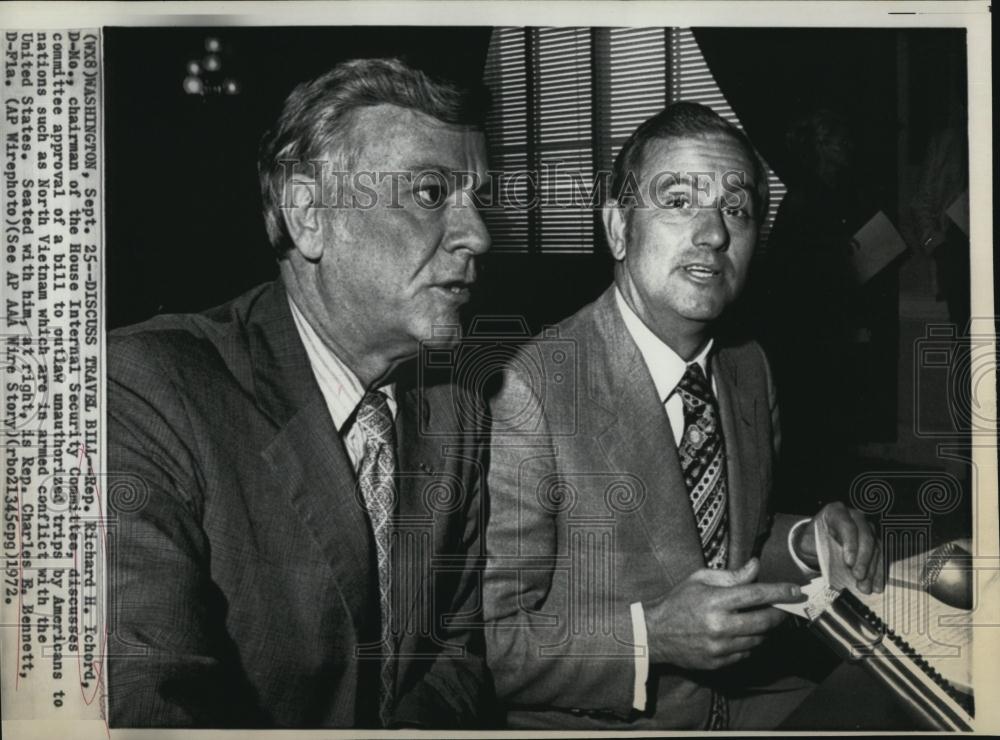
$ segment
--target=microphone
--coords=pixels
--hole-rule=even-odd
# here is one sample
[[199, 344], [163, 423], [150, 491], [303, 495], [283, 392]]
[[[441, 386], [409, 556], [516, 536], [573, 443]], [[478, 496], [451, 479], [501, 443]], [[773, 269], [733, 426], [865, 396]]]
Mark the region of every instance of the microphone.
[[921, 582], [921, 586], [928, 594], [951, 607], [968, 611], [973, 608], [972, 555], [958, 540], [946, 543], [932, 552], [924, 566]]

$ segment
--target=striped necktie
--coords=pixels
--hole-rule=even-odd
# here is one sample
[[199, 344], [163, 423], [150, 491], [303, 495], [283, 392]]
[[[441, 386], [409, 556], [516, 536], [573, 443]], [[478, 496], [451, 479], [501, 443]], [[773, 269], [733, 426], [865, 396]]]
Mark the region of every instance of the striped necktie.
[[379, 715], [383, 727], [388, 725], [393, 704], [394, 684], [394, 664], [391, 653], [393, 646], [391, 622], [392, 609], [391, 598], [390, 523], [395, 496], [394, 475], [396, 471], [394, 425], [387, 398], [382, 392], [371, 391], [364, 396], [358, 409], [357, 421], [365, 437], [365, 451], [359, 466], [358, 481], [368, 511], [373, 533], [377, 559], [381, 622], [382, 659], [380, 669]]
[[[678, 450], [682, 471], [690, 499], [706, 564], [710, 569], [725, 569], [728, 562], [728, 489], [725, 451], [717, 403], [710, 385], [698, 363], [690, 363], [677, 387], [683, 403], [684, 431]], [[717, 690], [713, 690], [708, 729], [721, 730], [728, 729], [729, 721], [728, 703], [726, 697]]]

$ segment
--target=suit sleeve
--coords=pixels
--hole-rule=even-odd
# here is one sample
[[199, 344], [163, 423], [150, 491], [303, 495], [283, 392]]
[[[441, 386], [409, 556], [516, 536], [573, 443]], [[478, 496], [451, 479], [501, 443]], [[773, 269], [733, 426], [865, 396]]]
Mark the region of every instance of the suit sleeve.
[[449, 556], [453, 565], [447, 573], [437, 574], [434, 589], [448, 594], [447, 600], [431, 616], [434, 621], [435, 638], [445, 649], [435, 657], [422, 677], [398, 699], [394, 714], [394, 725], [401, 727], [463, 728], [488, 726], [491, 722], [486, 710], [491, 706], [492, 690], [485, 664], [485, 649], [482, 631], [482, 608], [481, 577], [483, 565], [484, 485], [484, 442], [480, 439], [471, 470], [461, 535], [458, 546]]
[[235, 657], [226, 653], [221, 597], [215, 590], [208, 574], [208, 542], [200, 524], [200, 478], [195, 461], [194, 441], [181, 397], [166, 374], [152, 344], [137, 337], [112, 340], [108, 356], [108, 436], [109, 592], [109, 705], [111, 726], [239, 726], [259, 724], [262, 716], [236, 665]]
[[489, 479], [490, 511], [487, 532], [487, 565], [484, 578], [484, 602], [488, 663], [493, 673], [498, 695], [509, 705], [557, 707], [576, 712], [628, 716], [633, 709], [635, 662], [630, 605], [612, 586], [602, 594], [574, 589], [588, 557], [599, 563], [613, 557], [613, 543], [597, 539], [575, 550], [565, 527], [565, 503], [559, 491], [558, 447], [563, 438], [552, 437], [539, 398], [515, 372], [507, 371], [504, 387], [491, 404], [494, 422]]
[[[801, 520], [802, 516], [779, 513], [771, 511], [768, 518], [768, 527], [761, 535], [758, 547], [761, 564], [759, 580], [775, 582], [807, 583], [810, 579], [794, 561], [789, 548], [789, 532]], [[757, 347], [763, 366], [766, 379], [766, 392], [770, 414], [772, 468], [780, 463], [781, 432], [778, 399], [768, 361], [762, 349]], [[767, 490], [769, 500], [774, 491]]]

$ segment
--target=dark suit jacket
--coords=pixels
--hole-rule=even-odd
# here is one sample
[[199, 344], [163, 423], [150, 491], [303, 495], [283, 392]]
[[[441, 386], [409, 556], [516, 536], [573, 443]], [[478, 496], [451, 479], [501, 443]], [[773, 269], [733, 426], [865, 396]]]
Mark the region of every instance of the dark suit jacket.
[[[377, 578], [370, 527], [348, 455], [334, 426], [293, 323], [284, 288], [279, 282], [255, 289], [231, 303], [200, 315], [164, 316], [111, 334], [108, 356], [108, 455], [110, 515], [109, 658], [110, 720], [114, 726], [227, 726], [342, 727], [375, 725], [378, 700], [377, 661], [357, 659], [365, 644], [378, 641], [380, 623]], [[483, 428], [460, 429], [474, 405], [450, 386], [408, 387], [402, 380], [398, 386], [398, 538], [394, 543], [395, 618], [399, 624], [395, 722], [436, 727], [467, 726], [478, 721], [485, 683], [479, 622], [480, 495]]]
[[[642, 355], [625, 327], [610, 288], [600, 299], [526, 345], [506, 370], [502, 390], [492, 402], [493, 428], [489, 482], [491, 500], [484, 588], [488, 663], [512, 726], [567, 728], [699, 728], [707, 718], [711, 676], [651, 665], [648, 685], [650, 708], [644, 717], [633, 714], [634, 648], [630, 603], [655, 600], [705, 564], [668, 419]], [[719, 400], [728, 461], [731, 568], [741, 565], [753, 554], [762, 555], [763, 580], [803, 580], [787, 552], [787, 534], [794, 518], [770, 515], [768, 502], [777, 436], [776, 406], [764, 355], [756, 344], [717, 347], [711, 361]]]

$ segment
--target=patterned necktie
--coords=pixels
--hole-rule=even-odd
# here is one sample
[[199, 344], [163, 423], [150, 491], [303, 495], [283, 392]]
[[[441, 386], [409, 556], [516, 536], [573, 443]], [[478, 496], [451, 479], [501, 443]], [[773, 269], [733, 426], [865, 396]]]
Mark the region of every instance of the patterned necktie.
[[[706, 564], [709, 568], [722, 569], [728, 566], [728, 494], [725, 449], [720, 425], [718, 408], [710, 385], [698, 363], [690, 363], [677, 387], [683, 403], [684, 431], [678, 450], [681, 466], [694, 514]], [[728, 701], [722, 693], [713, 689], [708, 730], [728, 730], [729, 720]]]
[[391, 617], [390, 521], [395, 495], [394, 475], [396, 471], [394, 425], [387, 398], [382, 392], [372, 391], [365, 395], [358, 408], [357, 419], [365, 439], [365, 451], [359, 467], [358, 478], [362, 494], [369, 513], [376, 548], [380, 602], [382, 657], [380, 668], [379, 716], [383, 726], [387, 726], [393, 702], [394, 684], [394, 666], [390, 652], [392, 648]]

